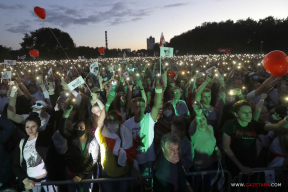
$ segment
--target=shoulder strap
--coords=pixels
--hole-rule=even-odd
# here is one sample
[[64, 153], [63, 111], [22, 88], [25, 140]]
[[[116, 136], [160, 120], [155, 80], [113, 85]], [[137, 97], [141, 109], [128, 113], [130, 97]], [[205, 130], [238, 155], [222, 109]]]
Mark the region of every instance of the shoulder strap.
[[22, 154], [23, 146], [25, 140], [26, 139], [22, 138], [19, 144], [20, 152], [20, 166], [22, 166], [23, 158]]

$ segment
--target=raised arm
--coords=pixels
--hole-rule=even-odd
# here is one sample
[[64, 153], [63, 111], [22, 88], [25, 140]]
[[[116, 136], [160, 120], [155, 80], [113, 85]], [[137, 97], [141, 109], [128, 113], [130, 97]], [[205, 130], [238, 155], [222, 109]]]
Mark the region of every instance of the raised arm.
[[156, 82], [155, 95], [154, 100], [154, 104], [151, 111], [151, 116], [154, 121], [155, 123], [156, 121], [158, 116], [159, 110], [161, 106], [162, 102], [162, 93], [163, 81], [159, 79], [158, 78]]
[[23, 116], [16, 114], [16, 103], [17, 93], [12, 97], [10, 96], [11, 88], [8, 92], [9, 102], [7, 111], [7, 115], [8, 119], [10, 119], [15, 122], [18, 123], [24, 123], [24, 119], [25, 120], [23, 117]]
[[273, 87], [276, 83], [277, 85], [277, 80], [276, 82], [277, 77], [271, 76], [263, 82], [260, 87], [255, 90], [255, 94], [251, 94], [251, 92], [247, 94], [247, 99], [252, 99], [256, 96], [260, 94], [269, 90], [269, 88]]
[[201, 102], [200, 101], [201, 99], [201, 95], [203, 91], [206, 87], [214, 78], [214, 76], [212, 80], [212, 73], [209, 73], [206, 78], [206, 81], [198, 88], [196, 92], [195, 101]]
[[141, 91], [141, 95], [142, 97], [145, 101], [145, 106], [147, 103], [147, 99], [144, 88], [143, 87], [142, 83], [138, 77], [136, 77], [136, 83], [139, 87]]
[[108, 112], [109, 109], [111, 104], [113, 101], [115, 97], [116, 93], [115, 93], [117, 85], [117, 84], [116, 80], [113, 84], [112, 82], [110, 89], [109, 94], [107, 97], [107, 102], [105, 107], [105, 111]]
[[19, 87], [26, 97], [27, 99], [31, 100], [35, 99], [33, 97], [28, 90], [24, 84], [22, 83], [21, 78], [22, 77], [15, 77], [15, 79], [19, 85]]
[[72, 134], [72, 132], [71, 131], [67, 129], [67, 123], [69, 115], [73, 108], [74, 107], [70, 105], [70, 108], [65, 110], [63, 114], [63, 117], [60, 123], [59, 127], [59, 131], [62, 137], [65, 137], [63, 138], [67, 139], [71, 138]]
[[258, 121], [260, 117], [262, 109], [264, 102], [264, 101], [267, 97], [269, 95], [265, 94], [260, 95], [262, 96], [262, 97], [258, 104], [256, 104], [255, 109], [253, 115], [253, 120]]

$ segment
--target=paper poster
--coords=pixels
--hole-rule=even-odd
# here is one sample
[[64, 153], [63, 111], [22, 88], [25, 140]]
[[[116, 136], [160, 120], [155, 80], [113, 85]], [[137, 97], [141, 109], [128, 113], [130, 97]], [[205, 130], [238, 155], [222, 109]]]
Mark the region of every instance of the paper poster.
[[163, 57], [173, 57], [173, 49], [175, 48], [167, 47], [160, 47], [160, 56]]
[[5, 71], [2, 75], [1, 79], [11, 79], [11, 71]]
[[83, 84], [85, 83], [84, 78], [83, 80], [82, 76], [80, 76], [68, 84], [68, 86], [70, 90], [71, 91]]
[[207, 70], [206, 69], [206, 73], [208, 73], [212, 72], [213, 69], [216, 69], [216, 67], [214, 66], [212, 67]]
[[126, 77], [129, 77], [129, 75], [127, 71], [122, 74]]
[[48, 72], [49, 77], [52, 73], [52, 68], [50, 68]]
[[98, 63], [98, 61], [95, 61], [97, 62], [92, 63], [90, 67], [90, 71], [93, 75], [97, 76], [99, 68]]
[[16, 65], [16, 60], [4, 60], [4, 64], [7, 65]]
[[114, 71], [114, 65], [111, 65], [111, 67], [109, 67], [109, 71], [112, 72]]

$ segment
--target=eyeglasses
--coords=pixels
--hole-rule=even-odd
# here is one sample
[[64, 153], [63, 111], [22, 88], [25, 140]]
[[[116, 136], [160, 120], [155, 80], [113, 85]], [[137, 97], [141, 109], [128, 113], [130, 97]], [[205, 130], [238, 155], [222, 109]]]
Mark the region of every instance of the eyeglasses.
[[40, 103], [35, 103], [32, 105], [40, 106], [44, 106]]

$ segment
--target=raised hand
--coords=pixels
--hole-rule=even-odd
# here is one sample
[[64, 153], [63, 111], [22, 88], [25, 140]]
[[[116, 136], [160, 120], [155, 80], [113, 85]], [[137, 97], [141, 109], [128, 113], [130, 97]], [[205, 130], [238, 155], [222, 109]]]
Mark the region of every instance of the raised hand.
[[158, 89], [162, 89], [164, 84], [164, 82], [162, 78], [157, 78], [156, 81], [156, 88]]
[[213, 77], [212, 73], [209, 73], [206, 78], [206, 80], [208, 83], [212, 81], [215, 77]]
[[197, 116], [200, 117], [202, 113], [201, 104], [197, 101], [195, 101], [195, 102], [192, 106]]

